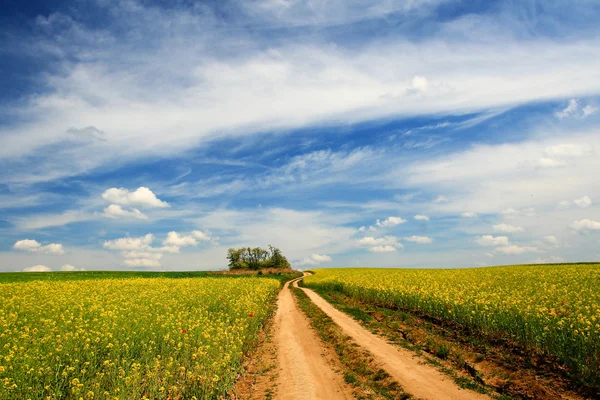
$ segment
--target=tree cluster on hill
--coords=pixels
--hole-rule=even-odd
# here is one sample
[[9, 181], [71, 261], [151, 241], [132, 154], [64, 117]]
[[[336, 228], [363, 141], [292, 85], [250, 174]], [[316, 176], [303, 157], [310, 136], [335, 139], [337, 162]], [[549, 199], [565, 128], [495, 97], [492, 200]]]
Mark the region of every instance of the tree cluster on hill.
[[237, 248], [239, 249], [229, 248], [227, 258], [229, 262], [228, 265], [230, 270], [242, 269], [257, 270], [265, 268], [274, 268], [285, 269], [290, 268], [290, 264], [285, 256], [284, 257], [279, 249], [269, 245], [269, 249], [267, 250], [258, 247], [254, 248]]

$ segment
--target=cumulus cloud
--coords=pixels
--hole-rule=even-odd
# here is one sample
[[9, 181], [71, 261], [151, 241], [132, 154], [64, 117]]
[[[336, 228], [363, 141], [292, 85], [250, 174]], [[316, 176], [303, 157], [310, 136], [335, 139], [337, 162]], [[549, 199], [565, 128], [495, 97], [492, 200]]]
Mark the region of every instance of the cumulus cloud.
[[68, 272], [77, 271], [85, 271], [85, 268], [77, 268], [74, 266], [70, 264], [63, 264], [60, 269], [60, 271]]
[[448, 202], [448, 198], [447, 197], [443, 195], [439, 195], [436, 199], [433, 200], [433, 203], [443, 203]]
[[176, 246], [180, 247], [191, 246], [196, 246], [198, 243], [194, 236], [189, 235], [185, 236], [186, 235], [181, 235], [174, 231], [168, 232], [167, 238], [163, 242], [164, 245], [169, 246]]
[[148, 259], [144, 258], [140, 259], [135, 258], [137, 259], [128, 259], [124, 260], [123, 265], [127, 266], [136, 267], [160, 267], [161, 265], [159, 261], [154, 259]]
[[463, 217], [468, 218], [473, 218], [477, 216], [477, 214], [473, 212], [464, 212], [460, 215]]
[[591, 105], [581, 106], [579, 99], [571, 99], [565, 108], [555, 113], [556, 117], [560, 119], [569, 118], [585, 118], [593, 114], [597, 111], [597, 108]]
[[581, 197], [581, 198], [574, 200], [575, 205], [579, 206], [577, 207], [585, 208], [589, 207], [592, 203], [591, 197], [585, 196]]
[[150, 233], [144, 236], [135, 238], [131, 237], [120, 238], [118, 239], [105, 241], [103, 245], [104, 248], [112, 250], [117, 250], [126, 251], [146, 249], [150, 247], [154, 239], [154, 235]]
[[433, 240], [431, 238], [424, 236], [416, 236], [412, 235], [414, 236], [406, 237], [402, 238], [407, 241], [422, 244], [427, 244], [432, 243]]
[[48, 254], [61, 255], [65, 253], [63, 246], [60, 244], [53, 243], [43, 246], [35, 240], [28, 239], [24, 239], [16, 242], [13, 246], [14, 249], [17, 250], [34, 253]]
[[331, 257], [327, 255], [322, 255], [313, 253], [310, 257], [305, 258], [302, 260], [295, 263], [295, 264], [299, 266], [308, 265], [317, 265], [324, 262], [328, 262], [333, 261]]
[[49, 272], [53, 271], [48, 267], [43, 265], [36, 265], [34, 266], [22, 269], [23, 272]]
[[361, 238], [357, 242], [359, 246], [363, 247], [367, 247], [369, 251], [376, 252], [387, 252], [396, 251], [397, 248], [403, 248], [402, 243], [398, 242], [398, 238], [394, 236], [385, 236], [380, 238], [368, 237]]
[[507, 236], [499, 236], [495, 237], [490, 235], [486, 235], [479, 237], [476, 241], [476, 243], [482, 246], [508, 246], [509, 244], [509, 240]]
[[573, 229], [577, 231], [598, 230], [600, 230], [600, 222], [593, 220], [588, 219], [585, 219], [581, 220], [575, 221], [569, 226]]
[[416, 220], [428, 221], [431, 219], [427, 216], [423, 215], [415, 215], [414, 218]]
[[323, 262], [328, 262], [332, 261], [332, 258], [330, 256], [326, 255], [312, 254], [310, 258], [315, 261], [320, 263]]
[[147, 220], [148, 216], [144, 214], [136, 208], [132, 208], [128, 210], [124, 209], [119, 205], [115, 204], [112, 204], [104, 209], [104, 216], [110, 218], [114, 219], [123, 218], [131, 218], [143, 220]]
[[522, 227], [505, 224], [501, 224], [493, 225], [493, 228], [494, 232], [511, 233], [519, 232], [523, 232], [524, 230]]
[[359, 233], [360, 232], [364, 232], [366, 231], [366, 227], [364, 226], [362, 226], [358, 228]]
[[522, 254], [528, 252], [539, 252], [538, 248], [526, 246], [511, 245], [507, 245], [509, 246], [499, 247], [495, 249], [495, 252], [502, 254], [509, 255], [517, 255]]
[[391, 216], [389, 217], [383, 221], [377, 220], [375, 224], [379, 227], [392, 227], [406, 222], [406, 220], [400, 217], [395, 217]]
[[124, 188], [112, 188], [108, 189], [102, 194], [102, 198], [108, 202], [121, 205], [134, 205], [159, 208], [165, 208], [170, 206], [165, 202], [158, 199], [154, 193], [148, 187], [140, 187], [134, 191], [130, 191]]
[[215, 242], [219, 240], [219, 238], [214, 237], [210, 234], [207, 232], [202, 231], [198, 230], [193, 230], [192, 234], [197, 240], [204, 241], [211, 241]]
[[376, 246], [369, 248], [369, 251], [374, 252], [395, 252], [397, 247], [389, 245], [385, 245], [383, 246]]

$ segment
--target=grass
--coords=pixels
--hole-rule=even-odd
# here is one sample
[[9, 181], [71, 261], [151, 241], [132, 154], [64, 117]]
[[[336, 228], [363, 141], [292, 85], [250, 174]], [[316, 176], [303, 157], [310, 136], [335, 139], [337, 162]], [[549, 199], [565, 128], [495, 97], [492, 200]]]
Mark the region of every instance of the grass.
[[309, 317], [311, 325], [319, 335], [323, 342], [334, 350], [338, 357], [342, 367], [342, 371], [345, 381], [354, 388], [354, 394], [359, 399], [407, 399], [411, 398], [386, 372], [378, 367], [369, 353], [359, 347], [322, 311], [315, 305], [302, 290], [291, 287], [302, 311]]

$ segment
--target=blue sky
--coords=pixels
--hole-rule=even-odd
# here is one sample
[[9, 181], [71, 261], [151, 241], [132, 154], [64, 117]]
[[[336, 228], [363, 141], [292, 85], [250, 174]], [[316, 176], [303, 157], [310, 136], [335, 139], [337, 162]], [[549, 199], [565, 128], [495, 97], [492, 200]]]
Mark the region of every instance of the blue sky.
[[224, 268], [227, 247], [278, 245], [296, 267], [465, 267], [533, 262], [591, 261], [600, 259], [600, 157], [600, 3], [596, 1], [511, 1], [395, 0], [310, 2], [295, 0], [216, 1], [48, 0], [5, 3], [0, 10], [0, 271], [92, 269], [188, 270]]

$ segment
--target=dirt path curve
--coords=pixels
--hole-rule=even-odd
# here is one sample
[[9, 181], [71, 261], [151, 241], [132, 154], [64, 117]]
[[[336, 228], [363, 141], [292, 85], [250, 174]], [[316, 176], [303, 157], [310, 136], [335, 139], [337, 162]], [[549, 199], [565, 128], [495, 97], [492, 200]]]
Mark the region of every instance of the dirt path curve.
[[325, 351], [319, 338], [310, 326], [307, 318], [298, 307], [288, 286], [288, 281], [279, 295], [277, 312], [275, 318], [275, 340], [277, 345], [279, 370], [277, 395], [274, 397], [279, 400], [314, 400], [318, 399], [327, 400], [339, 400], [354, 399], [351, 389], [345, 384], [341, 375], [333, 371], [324, 356]]
[[[487, 396], [458, 387], [451, 378], [443, 374], [430, 365], [422, 364], [420, 359], [410, 351], [388, 343], [385, 339], [370, 332], [348, 315], [338, 310], [312, 290], [305, 288], [301, 288], [320, 309], [324, 312], [349, 336], [359, 345], [371, 353], [381, 365], [403, 388], [406, 392], [421, 399], [434, 400], [467, 400], [490, 399]], [[296, 279], [294, 286], [298, 288]]]

